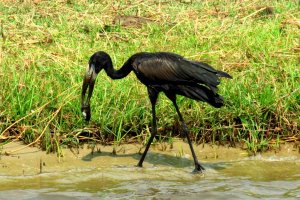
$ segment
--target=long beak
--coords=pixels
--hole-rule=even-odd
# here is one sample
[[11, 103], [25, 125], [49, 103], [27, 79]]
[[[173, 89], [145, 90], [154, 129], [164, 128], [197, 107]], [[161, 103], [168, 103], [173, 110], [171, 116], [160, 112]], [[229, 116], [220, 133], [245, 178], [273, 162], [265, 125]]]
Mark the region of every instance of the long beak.
[[[95, 66], [92, 64], [87, 66], [85, 75], [83, 81], [81, 99], [81, 109], [83, 116], [86, 121], [89, 121], [91, 117], [90, 106], [90, 100], [92, 96], [93, 91], [96, 77], [97, 77], [97, 73], [95, 71]], [[86, 99], [86, 92], [88, 87], [89, 88], [88, 95]]]

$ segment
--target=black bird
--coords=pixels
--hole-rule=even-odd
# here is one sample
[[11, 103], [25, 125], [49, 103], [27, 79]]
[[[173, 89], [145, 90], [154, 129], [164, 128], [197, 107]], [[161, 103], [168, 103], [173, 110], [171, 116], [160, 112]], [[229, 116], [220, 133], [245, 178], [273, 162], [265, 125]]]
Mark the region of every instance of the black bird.
[[[217, 94], [217, 87], [219, 84], [219, 77], [233, 78], [225, 72], [219, 71], [206, 64], [201, 62], [188, 60], [181, 56], [173, 53], [165, 52], [150, 53], [144, 52], [136, 53], [129, 58], [119, 70], [115, 70], [113, 66], [112, 61], [109, 55], [102, 51], [100, 51], [93, 54], [90, 58], [84, 79], [82, 89], [81, 110], [86, 121], [89, 121], [91, 117], [90, 106], [90, 100], [93, 90], [96, 77], [99, 72], [104, 69], [108, 76], [114, 79], [120, 79], [125, 77], [132, 71], [136, 74], [137, 78], [147, 87], [148, 93], [152, 106], [152, 116], [153, 114], [151, 135], [147, 144], [144, 152], [138, 164], [141, 168], [148, 150], [157, 132], [156, 115], [155, 107], [158, 96], [160, 92], [164, 92], [167, 97], [171, 100], [174, 105], [183, 127], [183, 129], [191, 150], [195, 165], [195, 172], [200, 172], [205, 169], [198, 161], [191, 142], [187, 126], [179, 110], [176, 100], [176, 95], [181, 95], [195, 100], [207, 102], [214, 107], [219, 108], [224, 105], [223, 97]], [[88, 96], [85, 102], [85, 94], [89, 86]]]

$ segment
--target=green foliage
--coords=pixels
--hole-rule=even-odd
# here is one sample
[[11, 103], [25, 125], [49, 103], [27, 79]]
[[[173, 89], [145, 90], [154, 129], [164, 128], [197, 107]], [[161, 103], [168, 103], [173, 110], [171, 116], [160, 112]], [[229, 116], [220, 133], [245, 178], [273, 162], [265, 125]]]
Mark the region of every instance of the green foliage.
[[29, 144], [33, 142], [36, 137], [36, 136], [33, 130], [29, 129], [28, 129], [26, 130], [25, 131], [23, 136], [23, 140], [25, 144]]
[[[178, 103], [195, 139], [200, 142], [221, 141], [245, 142], [250, 151], [255, 152], [267, 149], [270, 141], [293, 136], [299, 139], [300, 110], [299, 27], [298, 1], [269, 1], [267, 6], [265, 1], [258, 0], [254, 2], [245, 1], [237, 3], [233, 1], [193, 1], [189, 4], [178, 1], [165, 1], [165, 3], [132, 1], [129, 5], [127, 1], [90, 1], [82, 0], [64, 2], [44, 1], [34, 3], [30, 1], [19, 2], [9, 1], [0, 3], [1, 16], [0, 21], [0, 60], [1, 64], [0, 79], [0, 142], [7, 142], [7, 138], [20, 136], [25, 143], [29, 144], [40, 138], [41, 147], [48, 152], [59, 151], [61, 145], [77, 146], [80, 142], [95, 138], [99, 141], [119, 143], [132, 137], [145, 139], [151, 127], [151, 109], [146, 89], [133, 74], [122, 80], [112, 81], [103, 72], [98, 76], [92, 102], [92, 122], [87, 125], [82, 119], [80, 109], [80, 93], [82, 78], [89, 56], [96, 51], [101, 50], [108, 52], [112, 57], [114, 63], [118, 69], [130, 55], [139, 51], [172, 51], [191, 59], [207, 62], [218, 69], [229, 72], [235, 79], [222, 81], [219, 92], [226, 100], [226, 106], [220, 109], [215, 109], [206, 104], [179, 97]], [[175, 110], [167, 99], [161, 94], [157, 108], [157, 115], [160, 134], [178, 136], [180, 131]], [[113, 23], [114, 17], [131, 16], [118, 23]]]

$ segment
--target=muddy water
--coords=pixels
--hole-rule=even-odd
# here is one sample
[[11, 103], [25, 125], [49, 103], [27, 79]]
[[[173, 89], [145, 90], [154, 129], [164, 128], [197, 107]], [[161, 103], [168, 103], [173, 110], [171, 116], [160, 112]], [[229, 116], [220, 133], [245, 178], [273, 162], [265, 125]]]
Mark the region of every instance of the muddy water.
[[[152, 146], [146, 158], [143, 168], [134, 167], [140, 157], [138, 153], [140, 145], [124, 145], [116, 147], [117, 155], [112, 154], [112, 147], [97, 147], [101, 152], [91, 153], [91, 149], [83, 148], [76, 151], [64, 150], [64, 158], [58, 159], [56, 155], [48, 155], [33, 148], [28, 148], [10, 156], [1, 156], [0, 163], [0, 199], [134, 199], [244, 199], [254, 199], [258, 198], [269, 199], [300, 199], [300, 156], [298, 151], [291, 146], [286, 146], [278, 153], [270, 152], [266, 154], [250, 157], [243, 151], [231, 148], [210, 146], [197, 146], [196, 151], [207, 171], [203, 174], [192, 174], [193, 166], [188, 147], [184, 142], [175, 142], [173, 148], [162, 151], [162, 145]], [[8, 152], [19, 147], [19, 143], [4, 148], [3, 152]]]

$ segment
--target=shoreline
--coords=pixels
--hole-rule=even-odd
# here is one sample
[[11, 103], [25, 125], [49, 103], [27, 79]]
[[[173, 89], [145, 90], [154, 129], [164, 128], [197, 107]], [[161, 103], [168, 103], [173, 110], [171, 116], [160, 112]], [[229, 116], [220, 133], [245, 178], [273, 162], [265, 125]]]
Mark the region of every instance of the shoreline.
[[[20, 142], [13, 142], [3, 146], [0, 152], [0, 176], [21, 176], [36, 175], [46, 173], [60, 173], [72, 170], [88, 170], [105, 168], [119, 166], [126, 166], [131, 167], [136, 166], [143, 150], [141, 144], [122, 144], [118, 146], [111, 145], [107, 146], [101, 145], [95, 145], [93, 150], [86, 144], [78, 148], [70, 148], [62, 149], [62, 156], [60, 157], [55, 153], [47, 153], [36, 147], [28, 147], [9, 155], [5, 153], [26, 146]], [[205, 166], [212, 162], [229, 162], [244, 159], [253, 159], [272, 158], [276, 160], [300, 159], [299, 147], [294, 144], [288, 143], [280, 145], [280, 150], [272, 150], [251, 156], [247, 151], [237, 147], [232, 147], [217, 145], [204, 144], [198, 145], [194, 145], [195, 150], [198, 158]], [[143, 166], [145, 168], [156, 166], [167, 165], [171, 167], [193, 167], [193, 163], [190, 150], [188, 144], [177, 138], [171, 146], [165, 143], [159, 143], [151, 145], [150, 149]]]

